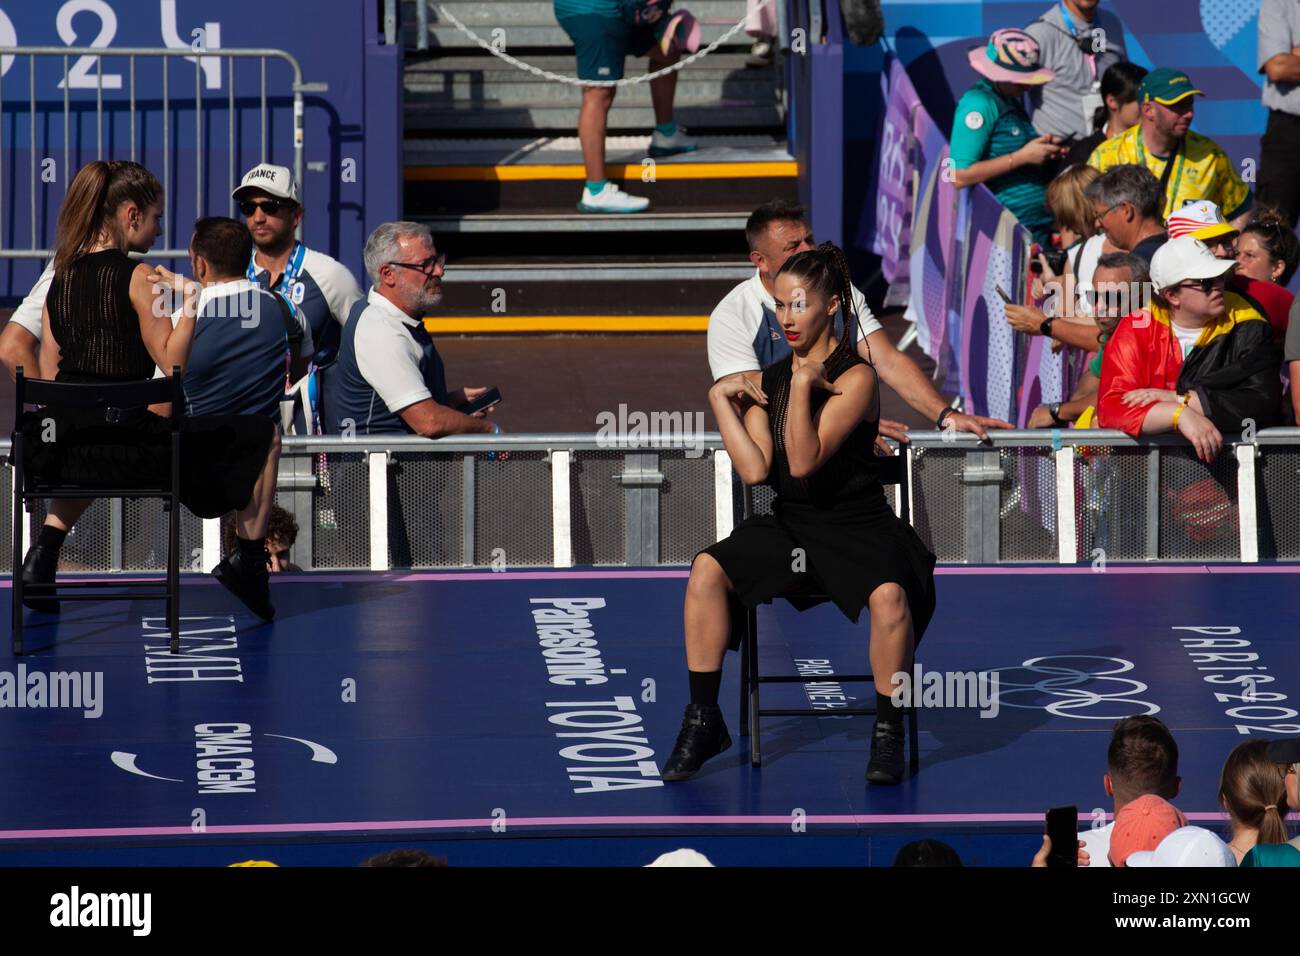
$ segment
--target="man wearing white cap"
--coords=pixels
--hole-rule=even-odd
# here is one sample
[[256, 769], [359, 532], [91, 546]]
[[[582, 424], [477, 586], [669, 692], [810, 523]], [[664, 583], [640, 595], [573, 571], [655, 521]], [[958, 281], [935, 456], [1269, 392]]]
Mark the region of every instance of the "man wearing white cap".
[[354, 304], [363, 298], [363, 293], [351, 272], [338, 261], [316, 250], [308, 248], [294, 236], [304, 214], [297, 185], [289, 168], [263, 163], [248, 171], [232, 194], [251, 234], [255, 249], [248, 266], [247, 277], [267, 289], [281, 293], [306, 318], [315, 344], [315, 361], [319, 366], [336, 356], [341, 331]]
[[1257, 429], [1278, 424], [1281, 409], [1280, 354], [1274, 344], [1271, 326], [1258, 308], [1236, 293], [1225, 290], [1225, 278], [1235, 263], [1216, 258], [1202, 240], [1186, 235], [1162, 245], [1152, 258], [1151, 279], [1156, 294], [1149, 307], [1122, 318], [1104, 352], [1099, 398], [1099, 422], [1102, 428], [1119, 428], [1132, 435], [1178, 432], [1191, 442], [1199, 458], [1208, 463], [1219, 453], [1225, 433], [1235, 437], [1252, 421]]

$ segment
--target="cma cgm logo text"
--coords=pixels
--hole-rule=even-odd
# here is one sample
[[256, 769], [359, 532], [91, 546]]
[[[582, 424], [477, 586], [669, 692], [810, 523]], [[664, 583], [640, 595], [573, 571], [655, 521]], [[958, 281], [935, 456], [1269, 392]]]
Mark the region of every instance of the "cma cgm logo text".
[[[256, 793], [256, 776], [254, 750], [254, 735], [249, 723], [203, 723], [195, 726], [196, 770], [197, 789], [199, 794]], [[111, 755], [112, 763], [120, 769], [138, 776], [183, 784], [184, 779], [151, 773], [137, 766], [138, 754], [115, 750]], [[337, 764], [337, 755], [326, 746], [307, 739], [277, 734], [262, 734], [259, 736], [288, 740], [301, 744], [309, 750], [311, 762]]]

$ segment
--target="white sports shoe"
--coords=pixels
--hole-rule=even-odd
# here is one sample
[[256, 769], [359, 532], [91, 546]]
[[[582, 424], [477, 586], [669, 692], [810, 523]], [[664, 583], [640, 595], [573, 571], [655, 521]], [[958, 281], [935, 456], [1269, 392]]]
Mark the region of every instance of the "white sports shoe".
[[697, 150], [698, 146], [696, 142], [686, 135], [685, 130], [679, 126], [672, 136], [665, 136], [656, 129], [652, 134], [649, 150], [649, 156], [653, 158], [663, 157]]
[[612, 182], [607, 182], [601, 192], [593, 194], [584, 184], [581, 200], [578, 204], [579, 211], [589, 213], [635, 213], [645, 211], [650, 205], [650, 199], [632, 196], [621, 191], [619, 187]]

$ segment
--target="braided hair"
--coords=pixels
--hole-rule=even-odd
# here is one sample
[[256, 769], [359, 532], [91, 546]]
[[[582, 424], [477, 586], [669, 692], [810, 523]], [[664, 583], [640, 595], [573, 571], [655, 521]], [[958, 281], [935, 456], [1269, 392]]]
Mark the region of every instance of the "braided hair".
[[790, 257], [776, 275], [788, 273], [802, 281], [805, 287], [828, 299], [833, 295], [839, 295], [839, 313], [842, 320], [841, 336], [831, 357], [838, 357], [842, 351], [854, 351], [854, 326], [859, 320], [853, 305], [852, 287], [849, 266], [843, 250], [828, 240], [819, 245], [817, 249], [798, 253]]

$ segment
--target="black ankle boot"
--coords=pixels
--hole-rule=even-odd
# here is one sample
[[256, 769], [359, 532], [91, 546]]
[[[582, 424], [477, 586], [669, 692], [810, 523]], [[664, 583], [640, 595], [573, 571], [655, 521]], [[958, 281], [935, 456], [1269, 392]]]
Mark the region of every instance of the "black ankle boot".
[[896, 785], [901, 782], [905, 767], [905, 760], [903, 751], [904, 735], [902, 723], [884, 723], [877, 721], [873, 728], [870, 756], [865, 779], [870, 783], [882, 785]]
[[689, 779], [706, 760], [730, 748], [731, 741], [720, 710], [716, 705], [701, 705], [689, 704], [686, 709], [681, 730], [675, 746], [664, 767], [662, 778], [666, 781], [679, 781]]
[[50, 592], [50, 586], [54, 583], [60, 549], [37, 543], [32, 545], [24, 559], [22, 567], [22, 579], [24, 586], [23, 605], [31, 610], [48, 613], [59, 613], [60, 603], [56, 598], [39, 596]]
[[244, 551], [238, 549], [210, 572], [219, 581], [254, 613], [264, 621], [269, 621], [274, 618], [275, 610], [270, 600], [267, 563], [269, 556], [263, 548], [260, 557], [251, 559]]

